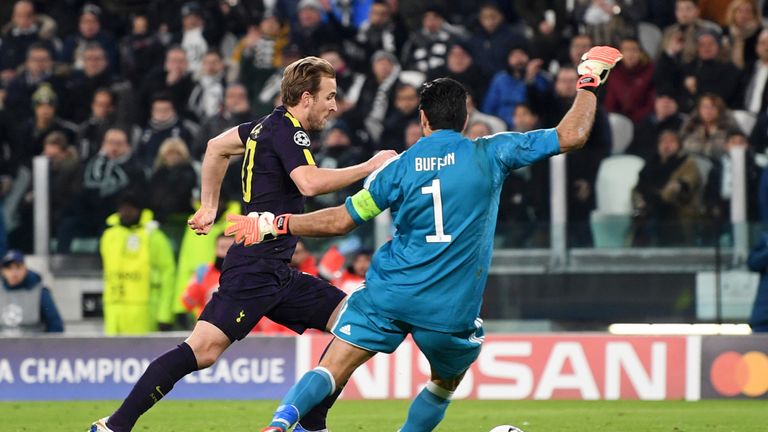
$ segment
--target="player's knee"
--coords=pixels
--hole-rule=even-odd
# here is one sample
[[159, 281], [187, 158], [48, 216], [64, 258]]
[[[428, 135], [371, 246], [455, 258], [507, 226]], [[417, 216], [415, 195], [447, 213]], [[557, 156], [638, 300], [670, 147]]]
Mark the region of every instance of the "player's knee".
[[225, 349], [214, 343], [208, 343], [204, 344], [199, 344], [196, 346], [192, 346], [193, 351], [198, 364], [199, 369], [204, 369], [209, 367], [215, 363]]
[[465, 373], [461, 373], [460, 375], [449, 378], [443, 378], [433, 372], [431, 378], [431, 382], [441, 388], [451, 392], [455, 391], [461, 382]]

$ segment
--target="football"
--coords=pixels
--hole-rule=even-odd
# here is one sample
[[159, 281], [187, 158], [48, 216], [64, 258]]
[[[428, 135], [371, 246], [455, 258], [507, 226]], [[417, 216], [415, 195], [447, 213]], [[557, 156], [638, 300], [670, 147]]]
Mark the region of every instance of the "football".
[[490, 432], [523, 432], [522, 430], [514, 426], [508, 425], [504, 425], [500, 426], [497, 426], [493, 428]]

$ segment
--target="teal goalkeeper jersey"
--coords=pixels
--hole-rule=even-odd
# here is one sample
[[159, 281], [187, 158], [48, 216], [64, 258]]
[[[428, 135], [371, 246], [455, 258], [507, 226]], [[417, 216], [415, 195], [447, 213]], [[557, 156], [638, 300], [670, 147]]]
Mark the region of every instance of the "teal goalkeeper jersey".
[[366, 276], [366, 288], [360, 294], [385, 316], [434, 331], [455, 332], [473, 329], [479, 313], [491, 259], [500, 192], [505, 178], [510, 171], [559, 153], [559, 141], [554, 128], [523, 133], [506, 132], [471, 140], [452, 130], [439, 130], [421, 139], [411, 148], [391, 160], [368, 177], [362, 190], [346, 201], [346, 208], [357, 224], [363, 223], [387, 208], [391, 210], [395, 231], [394, 236], [375, 253]]

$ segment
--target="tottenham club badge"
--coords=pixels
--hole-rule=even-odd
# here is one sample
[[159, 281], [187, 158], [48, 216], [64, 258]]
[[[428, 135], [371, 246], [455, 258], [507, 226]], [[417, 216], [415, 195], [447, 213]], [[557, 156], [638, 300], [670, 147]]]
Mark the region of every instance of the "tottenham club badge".
[[310, 145], [310, 139], [306, 132], [302, 131], [298, 131], [294, 134], [293, 138], [295, 143], [300, 146], [309, 147]]

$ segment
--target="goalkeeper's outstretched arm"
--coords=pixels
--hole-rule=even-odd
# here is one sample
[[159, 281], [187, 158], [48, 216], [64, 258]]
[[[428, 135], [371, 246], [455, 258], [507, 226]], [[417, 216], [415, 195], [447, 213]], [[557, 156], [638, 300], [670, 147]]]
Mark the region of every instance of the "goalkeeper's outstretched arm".
[[560, 144], [560, 149], [563, 153], [583, 147], [589, 137], [594, 121], [597, 101], [596, 92], [598, 87], [605, 82], [610, 71], [622, 57], [619, 51], [614, 48], [605, 46], [598, 46], [591, 49], [584, 55], [577, 69], [579, 76], [577, 83], [578, 91], [573, 104], [556, 128]]

